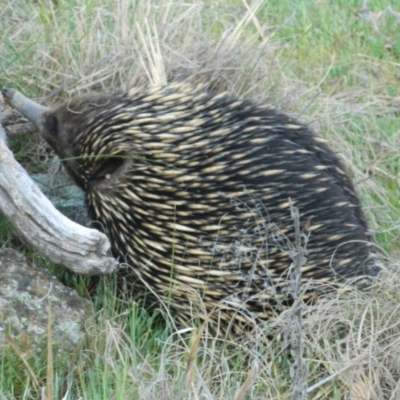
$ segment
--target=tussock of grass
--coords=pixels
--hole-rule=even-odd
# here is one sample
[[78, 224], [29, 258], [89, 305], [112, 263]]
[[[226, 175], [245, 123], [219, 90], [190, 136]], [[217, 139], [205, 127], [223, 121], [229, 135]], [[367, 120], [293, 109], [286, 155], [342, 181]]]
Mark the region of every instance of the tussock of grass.
[[[285, 314], [265, 327], [266, 336], [269, 331], [282, 332], [274, 339], [263, 335], [251, 340], [238, 340], [216, 339], [206, 332], [200, 337], [195, 329], [174, 330], [172, 321], [166, 324], [147, 314], [132, 303], [117, 314], [115, 304], [106, 305], [86, 323], [87, 336], [85, 345], [69, 360], [55, 360], [54, 398], [60, 398], [68, 391], [68, 399], [116, 398], [165, 399], [194, 399], [204, 397], [214, 399], [289, 399], [291, 386], [290, 369], [292, 358], [286, 338], [289, 320]], [[399, 378], [400, 374], [400, 340], [399, 336], [400, 306], [399, 296], [400, 280], [389, 271], [384, 271], [372, 293], [347, 292], [332, 296], [323, 303], [303, 309], [303, 328], [305, 340], [305, 350], [304, 359], [308, 366], [308, 387], [316, 386], [309, 396], [314, 399], [396, 399], [400, 394]], [[2, 390], [6, 395], [5, 383], [11, 379], [11, 373], [15, 374], [13, 382], [29, 383], [28, 373], [20, 366], [16, 369], [17, 359], [12, 353], [2, 359], [1, 370], [6, 379], [2, 381]], [[37, 361], [31, 361], [39, 381], [44, 382], [46, 371]]]
[[[400, 399], [400, 310], [400, 281], [396, 257], [400, 252], [400, 161], [399, 82], [400, 46], [398, 36], [400, 10], [389, 8], [384, 0], [368, 1], [369, 10], [362, 8], [362, 1], [299, 0], [191, 2], [158, 0], [136, 2], [103, 0], [34, 1], [4, 0], [0, 9], [1, 22], [0, 86], [16, 88], [26, 94], [51, 104], [70, 96], [87, 92], [186, 79], [217, 91], [228, 90], [233, 93], [269, 102], [308, 123], [325, 137], [341, 155], [356, 183], [377, 240], [377, 249], [389, 257], [374, 289], [371, 293], [341, 292], [322, 303], [303, 309], [304, 359], [308, 368], [307, 382], [313, 399]], [[102, 301], [86, 324], [87, 340], [70, 360], [54, 358], [53, 381], [53, 398], [78, 399], [290, 399], [292, 386], [290, 367], [293, 360], [287, 339], [288, 314], [284, 314], [263, 327], [263, 333], [246, 340], [213, 339], [211, 331], [179, 330], [174, 324], [175, 318], [163, 310], [159, 313], [146, 313], [130, 300], [120, 304], [115, 298], [111, 283], [105, 278], [106, 290], [97, 297]], [[0, 398], [28, 398], [39, 396], [19, 357], [10, 349], [0, 357]], [[10, 143], [29, 168], [52, 160], [45, 147], [30, 139]], [[27, 361], [41, 385], [45, 386], [47, 362], [45, 358]], [[10, 232], [1, 225], [1, 244], [11, 245]], [[271, 341], [270, 332], [281, 333]]]

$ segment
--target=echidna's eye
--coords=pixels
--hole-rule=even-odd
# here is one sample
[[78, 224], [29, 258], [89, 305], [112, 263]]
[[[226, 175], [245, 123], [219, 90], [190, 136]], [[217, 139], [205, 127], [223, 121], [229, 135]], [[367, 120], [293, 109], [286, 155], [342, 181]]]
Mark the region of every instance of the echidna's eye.
[[59, 128], [58, 119], [53, 115], [49, 115], [45, 118], [44, 127], [47, 133], [52, 135], [55, 136], [58, 134]]
[[93, 171], [89, 179], [91, 184], [98, 184], [106, 180], [110, 180], [118, 174], [118, 172], [125, 163], [126, 159], [122, 154], [117, 156], [112, 156], [104, 159], [104, 161], [99, 164]]

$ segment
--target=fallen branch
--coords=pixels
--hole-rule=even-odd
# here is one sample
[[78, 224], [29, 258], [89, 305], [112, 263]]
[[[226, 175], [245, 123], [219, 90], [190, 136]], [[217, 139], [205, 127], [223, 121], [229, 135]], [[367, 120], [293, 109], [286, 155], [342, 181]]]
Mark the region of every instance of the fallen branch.
[[0, 123], [0, 210], [24, 239], [35, 249], [49, 259], [64, 266], [74, 272], [87, 275], [94, 275], [110, 273], [114, 271], [118, 264], [116, 260], [106, 255], [111, 246], [105, 235], [96, 230], [87, 228], [75, 223], [60, 213], [44, 195], [22, 167], [14, 158], [6, 143], [6, 135], [2, 125]]

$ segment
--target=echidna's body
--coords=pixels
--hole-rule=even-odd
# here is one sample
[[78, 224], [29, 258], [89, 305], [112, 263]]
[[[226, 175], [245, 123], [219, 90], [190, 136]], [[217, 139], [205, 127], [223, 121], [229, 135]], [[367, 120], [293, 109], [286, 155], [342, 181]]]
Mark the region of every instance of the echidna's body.
[[[133, 89], [128, 92], [83, 97], [43, 113], [39, 125], [44, 136], [60, 157], [76, 183], [85, 190], [91, 217], [98, 221], [111, 241], [114, 255], [129, 265], [137, 276], [137, 287], [147, 287], [159, 298], [168, 302], [182, 321], [192, 317], [191, 304], [199, 304], [199, 298], [208, 313], [214, 308], [226, 309], [221, 318], [229, 320], [236, 309], [243, 320], [247, 310], [264, 319], [286, 299], [287, 289], [285, 283], [292, 260], [289, 253], [294, 243], [294, 225], [291, 216], [291, 203], [299, 209], [301, 226], [305, 234], [309, 235], [307, 261], [302, 270], [302, 281], [307, 282], [334, 282], [372, 274], [368, 227], [354, 188], [337, 157], [322, 139], [316, 137], [304, 126], [268, 107], [224, 94], [216, 95], [179, 84], [159, 88]], [[216, 312], [209, 317], [215, 319]]]

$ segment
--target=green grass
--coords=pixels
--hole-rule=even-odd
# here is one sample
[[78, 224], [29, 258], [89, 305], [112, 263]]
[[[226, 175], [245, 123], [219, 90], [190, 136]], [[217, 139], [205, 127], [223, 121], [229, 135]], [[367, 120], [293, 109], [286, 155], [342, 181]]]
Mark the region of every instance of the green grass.
[[[369, 11], [361, 12], [362, 0], [271, 0], [267, 2], [228, 0], [198, 2], [82, 0], [50, 1], [2, 0], [1, 15], [0, 87], [13, 87], [36, 99], [43, 98], [62, 84], [65, 89], [49, 100], [48, 105], [84, 92], [169, 80], [191, 79], [217, 91], [226, 90], [259, 100], [272, 102], [284, 111], [300, 118], [325, 137], [342, 157], [357, 186], [379, 249], [388, 255], [384, 273], [374, 292], [366, 297], [356, 293], [340, 296], [306, 311], [304, 322], [309, 386], [349, 365], [347, 370], [314, 391], [312, 399], [394, 399], [400, 396], [398, 381], [400, 375], [399, 280], [397, 256], [400, 252], [400, 122], [399, 118], [400, 74], [400, 8], [382, 0], [368, 1]], [[176, 330], [173, 317], [164, 310], [162, 316], [144, 311], [131, 299], [121, 303], [115, 299], [112, 282], [105, 278], [106, 286], [95, 298], [93, 318], [85, 325], [88, 334], [81, 350], [67, 359], [54, 359], [54, 398], [77, 399], [287, 399], [291, 398], [290, 355], [281, 342], [253, 343], [227, 343], [222, 340], [196, 341], [196, 333]], [[0, 399], [40, 397], [18, 355], [10, 348], [0, 354]], [[10, 145], [18, 158], [31, 171], [45, 168], [50, 161], [45, 147], [29, 138], [11, 140]], [[46, 385], [46, 357], [28, 360], [40, 384]], [[11, 246], [14, 241], [9, 224], [0, 217], [0, 245]], [[78, 278], [69, 282], [84, 296], [86, 283]], [[247, 378], [252, 382], [245, 397], [238, 395]], [[272, 322], [265, 330], [282, 329], [283, 319]], [[31, 259], [40, 260], [29, 248], [23, 249]], [[192, 356], [195, 365], [186, 370]]]

